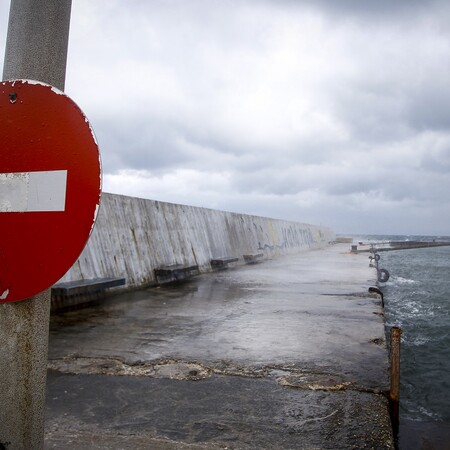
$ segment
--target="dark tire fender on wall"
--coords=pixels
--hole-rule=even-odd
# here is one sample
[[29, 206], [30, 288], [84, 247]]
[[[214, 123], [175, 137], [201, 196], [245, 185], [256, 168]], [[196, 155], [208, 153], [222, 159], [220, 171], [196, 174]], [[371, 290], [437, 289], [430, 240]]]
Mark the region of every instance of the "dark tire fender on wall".
[[385, 283], [386, 282], [389, 280], [390, 276], [389, 272], [385, 269], [380, 269], [378, 272], [378, 281], [381, 282]]

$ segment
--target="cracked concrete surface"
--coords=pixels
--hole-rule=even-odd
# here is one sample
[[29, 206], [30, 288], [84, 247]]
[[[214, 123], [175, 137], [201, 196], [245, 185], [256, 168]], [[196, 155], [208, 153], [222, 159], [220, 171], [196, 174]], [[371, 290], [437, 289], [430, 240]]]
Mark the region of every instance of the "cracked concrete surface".
[[50, 340], [46, 448], [85, 448], [194, 448], [265, 449], [314, 448], [394, 448], [385, 393], [388, 389], [387, 360], [380, 297], [367, 291], [375, 282], [375, 270], [369, 267], [367, 256], [350, 254], [345, 246], [337, 246], [198, 277], [186, 283], [124, 294], [104, 301], [94, 307], [52, 317]]

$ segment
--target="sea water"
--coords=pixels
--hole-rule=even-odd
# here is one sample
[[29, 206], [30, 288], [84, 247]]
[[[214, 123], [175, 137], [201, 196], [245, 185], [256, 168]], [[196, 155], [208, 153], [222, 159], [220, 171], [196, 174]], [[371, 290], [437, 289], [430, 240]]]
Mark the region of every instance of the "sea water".
[[[379, 268], [387, 269], [390, 274], [389, 281], [379, 284], [384, 294], [387, 337], [391, 326], [399, 326], [402, 330], [401, 355], [400, 420], [399, 445], [400, 450], [429, 449], [450, 449], [450, 247], [434, 247], [428, 248], [380, 252]], [[372, 236], [370, 240], [446, 240], [450, 241], [450, 238], [407, 236]]]

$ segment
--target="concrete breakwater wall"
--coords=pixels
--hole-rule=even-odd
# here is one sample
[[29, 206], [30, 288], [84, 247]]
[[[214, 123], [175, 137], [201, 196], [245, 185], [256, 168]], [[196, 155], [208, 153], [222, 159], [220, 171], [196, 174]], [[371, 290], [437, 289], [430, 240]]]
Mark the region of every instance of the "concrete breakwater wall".
[[280, 220], [149, 200], [106, 193], [103, 193], [101, 205], [96, 224], [88, 243], [77, 261], [60, 281], [72, 281], [93, 278], [116, 277], [126, 277], [129, 288], [156, 284], [154, 269], [173, 264], [198, 265], [200, 272], [207, 272], [211, 270], [211, 259], [227, 256], [239, 257], [241, 263], [244, 254], [263, 253], [266, 258], [323, 247], [335, 239], [335, 234], [330, 228]]

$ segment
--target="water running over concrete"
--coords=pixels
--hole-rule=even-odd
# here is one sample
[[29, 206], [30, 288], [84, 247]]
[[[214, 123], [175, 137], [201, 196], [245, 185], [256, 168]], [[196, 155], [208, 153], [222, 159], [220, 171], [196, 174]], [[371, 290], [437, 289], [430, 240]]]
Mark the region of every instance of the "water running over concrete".
[[[367, 255], [349, 253], [349, 245], [336, 245], [331, 247], [201, 276], [188, 282], [124, 294], [89, 309], [53, 316], [51, 325], [47, 425], [47, 448], [57, 448], [63, 441], [65, 448], [132, 448], [393, 448], [385, 392], [388, 388], [384, 327], [380, 299], [367, 291], [375, 285], [376, 271], [369, 267]], [[67, 436], [72, 436], [72, 444], [66, 445]]]

